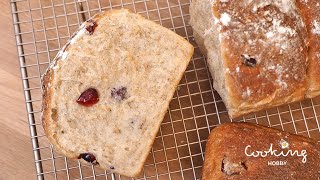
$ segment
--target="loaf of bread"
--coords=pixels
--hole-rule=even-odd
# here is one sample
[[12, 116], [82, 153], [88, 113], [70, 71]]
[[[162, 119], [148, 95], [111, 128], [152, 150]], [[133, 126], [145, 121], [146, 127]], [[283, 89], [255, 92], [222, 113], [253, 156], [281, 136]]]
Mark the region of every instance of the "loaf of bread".
[[[213, 85], [215, 89], [220, 95], [226, 106], [230, 117], [233, 118], [243, 115], [294, 101], [302, 100], [305, 96], [307, 89], [307, 58], [308, 54], [307, 43], [307, 32], [299, 11], [294, 0], [267, 0], [263, 1], [259, 0], [193, 0], [190, 10], [191, 22], [194, 32], [195, 39], [203, 53], [207, 56], [208, 66], [213, 78]], [[314, 79], [319, 79], [319, 75], [314, 77]]]
[[248, 179], [249, 180], [282, 180], [286, 179], [295, 180], [300, 180], [304, 179], [313, 180], [320, 178], [320, 144], [313, 140], [300, 136], [291, 134], [271, 128], [247, 123], [226, 123], [214, 129], [210, 135], [206, 147], [204, 164], [202, 174], [202, 180]]
[[320, 1], [318, 0], [297, 0], [298, 6], [306, 26], [308, 34], [308, 45], [309, 49], [308, 54], [308, 68], [307, 72], [308, 82], [308, 89], [306, 95], [307, 98], [312, 98], [317, 96], [320, 95]]
[[193, 53], [193, 46], [182, 37], [163, 27], [138, 15], [125, 10], [110, 10], [96, 15], [82, 24], [80, 28], [58, 54], [42, 78], [43, 92], [43, 125], [46, 135], [57, 151], [68, 157], [81, 159], [107, 170], [123, 175], [133, 177], [139, 175], [158, 131], [176, 87], [181, 79]]

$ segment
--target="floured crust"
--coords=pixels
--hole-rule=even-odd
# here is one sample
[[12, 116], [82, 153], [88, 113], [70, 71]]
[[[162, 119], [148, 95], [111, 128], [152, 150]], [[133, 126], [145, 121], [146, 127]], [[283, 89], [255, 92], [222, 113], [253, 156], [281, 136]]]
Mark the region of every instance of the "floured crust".
[[[279, 1], [264, 1], [262, 2], [257, 0], [250, 3], [243, 1], [216, 2], [213, 6], [213, 13], [218, 22], [220, 29], [222, 56], [224, 60], [226, 88], [229, 98], [228, 105], [231, 110], [231, 116], [237, 116], [251, 109], [257, 110], [275, 106], [281, 104], [303, 99], [306, 88], [306, 67], [307, 63], [306, 59], [307, 49], [305, 45], [306, 35], [303, 22], [300, 17], [295, 5], [291, 0]], [[255, 67], [246, 66], [243, 62], [244, 56], [248, 56], [254, 58], [257, 62]], [[232, 113], [233, 109], [239, 113]]]
[[[247, 123], [227, 123], [221, 125], [213, 130], [210, 135], [206, 146], [205, 157], [202, 173], [202, 180], [239, 179], [309, 179], [317, 179], [320, 175], [320, 164], [318, 163], [320, 160], [320, 144], [315, 141], [305, 137], [291, 134], [271, 128]], [[287, 152], [288, 150], [297, 151], [301, 155], [303, 150], [306, 150], [306, 163], [302, 163], [303, 156], [279, 156], [277, 157], [269, 154], [265, 157], [258, 156], [260, 157], [247, 156], [245, 152], [247, 146], [250, 145], [247, 154], [257, 151], [269, 151], [271, 143], [273, 146], [273, 150], [277, 150], [277, 154], [281, 151]], [[267, 164], [278, 161], [286, 162], [286, 165], [278, 166]], [[284, 141], [288, 143], [288, 147], [283, 149], [281, 145]]]
[[[306, 29], [296, 6], [291, 0], [275, 1], [268, 0], [263, 2], [258, 0], [248, 1], [243, 0], [239, 1], [211, 1], [207, 0], [201, 1], [193, 1], [193, 7], [212, 7], [210, 16], [200, 17], [199, 12], [205, 10], [200, 8], [191, 10], [191, 23], [196, 34], [201, 34], [201, 36], [195, 36], [197, 42], [200, 42], [200, 47], [205, 46], [208, 64], [214, 79], [214, 87], [218, 92], [223, 100], [228, 110], [230, 117], [233, 118], [253, 112], [283, 104], [304, 99], [307, 85], [306, 74], [307, 62]], [[209, 22], [205, 29], [199, 28], [200, 19], [204, 19], [204, 22]], [[218, 47], [211, 47], [210, 43]], [[205, 42], [201, 46], [201, 41]], [[215, 54], [210, 52], [215, 50]], [[251, 60], [255, 64], [250, 64]]]
[[[69, 75], [73, 75], [72, 71], [76, 70], [75, 73], [79, 73], [75, 66], [70, 67], [70, 73], [65, 66], [66, 62], [71, 61], [70, 57], [73, 57], [72, 61], [80, 61], [79, 67], [84, 65], [80, 58], [86, 58], [86, 56], [94, 59], [95, 49], [88, 49], [78, 42], [85, 42], [92, 43], [90, 39], [95, 36], [95, 31], [91, 37], [86, 33], [86, 28], [92, 23], [89, 21], [85, 22], [62, 49], [52, 62], [42, 78], [43, 97], [42, 110], [42, 122], [46, 135], [57, 151], [70, 158], [78, 158], [80, 153], [93, 153], [96, 157], [98, 162], [97, 166], [102, 168], [122, 175], [134, 177], [139, 176], [142, 169], [162, 120], [166, 113], [167, 108], [174, 93], [175, 88], [178, 84], [193, 54], [193, 47], [183, 38], [177, 35], [173, 32], [160, 26], [153, 22], [146, 20], [138, 15], [134, 15], [126, 10], [112, 10], [92, 16], [92, 21], [98, 24], [97, 33], [104, 31], [104, 33], [110, 33], [108, 27], [98, 23], [105, 20], [106, 17], [113, 16], [119, 14], [125, 14], [144, 23], [145, 32], [135, 29], [131, 33], [140, 35], [144, 38], [149, 34], [143, 34], [145, 33], [157, 31], [158, 37], [161, 32], [163, 37], [170, 37], [172, 44], [167, 47], [178, 46], [174, 49], [162, 49], [161, 53], [168, 53], [172, 54], [176, 53], [174, 57], [168, 58], [168, 62], [172, 61], [172, 67], [161, 67], [166, 69], [152, 69], [158, 71], [150, 73], [162, 73], [168, 70], [171, 76], [164, 83], [170, 83], [166, 90], [166, 95], [160, 97], [163, 98], [158, 101], [159, 105], [156, 113], [154, 109], [148, 111], [153, 113], [151, 117], [147, 117], [152, 123], [141, 121], [140, 127], [133, 127], [132, 133], [140, 133], [140, 129], [144, 135], [143, 142], [145, 146], [138, 144], [131, 144], [130, 139], [123, 143], [122, 139], [114, 140], [114, 145], [102, 146], [93, 147], [90, 141], [86, 144], [82, 141], [77, 141], [87, 136], [82, 134], [79, 138], [76, 134], [82, 131], [70, 128], [68, 124], [70, 119], [64, 119], [64, 116], [71, 118], [73, 117], [68, 115], [62, 115], [64, 112], [68, 112], [70, 108], [78, 107], [75, 101], [78, 96], [77, 93], [86, 89], [86, 87], [81, 85], [87, 82], [80, 83], [74, 79], [74, 86], [79, 86], [79, 90], [77, 89], [70, 102], [76, 105], [68, 107], [68, 101], [65, 109], [63, 103], [57, 103], [57, 100], [71, 98], [66, 96], [71, 96], [67, 93], [74, 92], [74, 87], [70, 87], [70, 90], [62, 91], [69, 95], [61, 95], [61, 89], [67, 86], [61, 86], [62, 81], [71, 82], [73, 78], [77, 79], [79, 77], [72, 77], [68, 79]], [[104, 97], [104, 93], [100, 93], [100, 101], [110, 101], [110, 107], [104, 104], [96, 105], [96, 108], [102, 108], [95, 113], [109, 113], [113, 107], [132, 106], [139, 106], [133, 97], [125, 100], [123, 105], [113, 101], [110, 97]], [[97, 133], [97, 139], [99, 132], [103, 134], [114, 133], [114, 138], [118, 138], [117, 133], [127, 132], [125, 128], [130, 127], [113, 127], [115, 122], [109, 122], [110, 126], [106, 126], [105, 132], [100, 131]], [[131, 61], [135, 61], [133, 55], [127, 54], [130, 50], [122, 52], [115, 49], [115, 52], [109, 51], [115, 54], [115, 59], [123, 60], [117, 57], [117, 54], [122, 57], [122, 55]], [[91, 118], [87, 118], [91, 121], [89, 129], [91, 128], [96, 130], [104, 128], [100, 126], [107, 123], [100, 119], [93, 122]], [[80, 114], [88, 110], [76, 108], [75, 112], [79, 111], [79, 122], [73, 122], [69, 125], [78, 126], [77, 123], [83, 123], [87, 126], [86, 121], [83, 121], [84, 116]], [[134, 148], [136, 148], [136, 154], [127, 157], [127, 152], [122, 149], [126, 145], [133, 149], [127, 151], [134, 153]], [[142, 67], [146, 71], [150, 68], [151, 64], [145, 63]], [[98, 86], [105, 87], [105, 84], [100, 85], [98, 81], [88, 86]], [[120, 113], [118, 122], [121, 123], [121, 117], [126, 117], [126, 113]], [[93, 72], [105, 70], [99, 69], [101, 65], [97, 65]], [[82, 53], [77, 54], [81, 48], [86, 50], [86, 54]], [[140, 89], [133, 89], [128, 93], [140, 92]], [[114, 80], [103, 79], [100, 81], [114, 82]], [[69, 139], [74, 139], [74, 141], [69, 140], [62, 134], [68, 134]], [[130, 22], [123, 22], [134, 27], [135, 25]], [[130, 84], [130, 79], [126, 79], [121, 82], [126, 82]], [[133, 119], [132, 124], [140, 120]], [[131, 134], [128, 138], [133, 138], [136, 136]], [[63, 73], [65, 74], [61, 75], [62, 69], [66, 69]], [[129, 109], [127, 113], [135, 113]], [[120, 162], [124, 157], [127, 161]], [[88, 137], [92, 137], [92, 134], [87, 134]], [[92, 66], [96, 64], [87, 62]], [[110, 89], [104, 91], [108, 94]], [[117, 152], [112, 149], [117, 147]], [[153, 107], [145, 107], [146, 110]], [[110, 143], [113, 139], [109, 136], [111, 140], [108, 140]], [[70, 135], [68, 132], [75, 132]], [[142, 70], [137, 69], [137, 73]], [[92, 141], [98, 141], [93, 138]], [[149, 48], [157, 48], [156, 47], [147, 47]], [[129, 69], [128, 72], [134, 71]], [[97, 44], [96, 48], [100, 48]], [[159, 62], [163, 62], [162, 58]], [[110, 164], [111, 160], [114, 164]], [[164, 40], [159, 39], [159, 42]], [[155, 91], [158, 89], [155, 86]], [[143, 100], [148, 102], [148, 99]], [[81, 127], [85, 130], [86, 127]], [[157, 78], [162, 80], [164, 78]], [[116, 46], [111, 48], [117, 48]], [[120, 73], [120, 75], [126, 76]], [[134, 66], [128, 68], [133, 68]]]
[[54, 88], [50, 87], [53, 83], [55, 76], [55, 69], [58, 65], [59, 62], [62, 58], [63, 53], [67, 51], [68, 47], [70, 44], [72, 39], [77, 35], [80, 30], [84, 28], [85, 24], [87, 24], [87, 22], [85, 22], [79, 29], [78, 31], [74, 33], [68, 41], [67, 43], [59, 52], [49, 65], [45, 72], [42, 76], [41, 78], [42, 90], [42, 112], [41, 110], [42, 116], [41, 114], [42, 120], [42, 125], [47, 138], [49, 139], [50, 143], [54, 146], [57, 151], [66, 156], [71, 158], [78, 159], [79, 155], [71, 151], [67, 151], [63, 148], [60, 145], [57, 141], [55, 135], [54, 130], [54, 126], [56, 126], [58, 119], [56, 112], [52, 112], [53, 106], [52, 108], [53, 94], [55, 93]]
[[309, 63], [307, 72], [308, 82], [308, 89], [306, 95], [307, 98], [312, 98], [317, 96], [320, 95], [320, 39], [320, 2], [317, 0], [297, 0], [298, 6], [304, 21], [305, 22], [308, 33], [308, 40], [309, 40], [308, 44], [309, 48], [308, 53]]
[[[63, 57], [64, 59], [63, 54], [67, 51], [69, 46], [74, 38], [79, 32], [82, 28], [83, 30], [85, 26], [89, 24], [88, 22], [84, 22], [81, 26], [71, 37], [58, 53], [56, 56], [49, 65], [45, 72], [42, 76], [41, 78], [42, 90], [42, 112], [41, 110], [42, 116], [42, 125], [44, 129], [44, 131], [51, 144], [55, 147], [55, 149], [66, 156], [71, 158], [78, 159], [79, 155], [71, 151], [68, 151], [61, 147], [57, 141], [55, 135], [54, 130], [54, 126], [56, 126], [58, 119], [56, 112], [52, 112], [53, 106], [52, 108], [53, 94], [55, 93], [54, 88], [50, 87], [53, 83], [55, 76], [55, 70], [57, 67], [59, 62]], [[98, 15], [92, 17], [92, 19], [97, 20], [103, 16], [102, 14], [96, 14]]]

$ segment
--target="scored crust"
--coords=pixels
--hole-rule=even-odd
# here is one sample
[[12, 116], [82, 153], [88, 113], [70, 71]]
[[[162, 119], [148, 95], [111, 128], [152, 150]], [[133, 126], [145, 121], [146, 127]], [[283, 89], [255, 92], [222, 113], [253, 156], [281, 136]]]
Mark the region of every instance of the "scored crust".
[[[92, 17], [93, 22], [97, 22], [100, 31], [102, 31], [101, 27], [99, 27], [99, 21], [106, 17], [120, 14], [124, 14], [130, 16], [135, 20], [139, 20], [144, 23], [145, 32], [152, 32], [155, 30], [164, 37], [170, 37], [172, 44], [169, 46], [178, 46], [174, 49], [163, 49], [161, 53], [168, 53], [170, 50], [170, 55], [175, 53], [175, 56], [168, 58], [168, 62], [172, 61], [172, 66], [177, 66], [172, 70], [169, 69], [173, 67], [164, 67], [170, 70], [170, 73], [175, 73], [167, 81], [171, 83], [166, 92], [169, 92], [160, 101], [158, 113], [151, 114], [154, 116], [152, 120], [153, 124], [149, 125], [147, 121], [145, 126], [150, 126], [150, 129], [145, 127], [143, 130], [147, 137], [143, 140], [146, 146], [132, 147], [137, 149], [137, 153], [140, 153], [135, 162], [133, 167], [129, 167], [131, 162], [129, 157], [128, 163], [124, 163], [124, 167], [111, 166], [111, 165], [104, 161], [116, 156], [119, 152], [114, 152], [116, 155], [104, 158], [111, 152], [106, 152], [103, 154], [95, 154], [99, 156], [97, 160], [100, 167], [122, 175], [134, 177], [140, 175], [142, 168], [151, 148], [153, 140], [155, 139], [156, 133], [160, 126], [162, 120], [166, 114], [166, 110], [174, 93], [174, 89], [178, 84], [193, 54], [193, 47], [183, 38], [177, 35], [173, 32], [151, 21], [145, 20], [141, 15], [134, 15], [127, 10], [121, 9], [123, 10], [112, 10], [98, 14]], [[54, 97], [57, 92], [57, 84], [54, 84], [57, 77], [56, 71], [60, 68], [61, 64], [59, 64], [63, 58], [63, 62], [68, 61], [67, 52], [70, 54], [71, 51], [77, 51], [73, 44], [82, 39], [83, 30], [92, 22], [86, 21], [72, 37], [54, 59], [45, 73], [42, 78], [43, 97], [42, 110], [42, 121], [45, 133], [49, 140], [59, 152], [68, 157], [73, 158], [79, 158], [79, 152], [75, 152], [75, 150], [70, 150], [63, 145], [57, 140], [61, 133], [57, 132], [60, 121], [62, 117], [59, 112], [51, 111], [56, 108], [54, 103], [57, 98], [64, 98], [62, 97]], [[135, 28], [136, 33], [146, 36], [146, 35], [136, 29]], [[143, 67], [147, 69], [150, 68], [147, 62]], [[121, 147], [126, 143], [120, 144], [118, 143], [113, 146], [117, 146]], [[133, 101], [132, 100], [134, 106], [140, 106]], [[122, 130], [117, 127], [116, 133]], [[101, 105], [100, 107], [107, 109], [107, 107]], [[69, 144], [69, 146], [77, 145], [76, 143], [74, 144]], [[123, 55], [118, 50], [119, 56]], [[133, 60], [130, 55], [129, 60]], [[104, 160], [99, 161], [99, 157]], [[157, 48], [155, 47], [145, 47], [148, 48]], [[171, 60], [176, 59], [176, 62]], [[97, 124], [97, 129], [100, 128]], [[159, 41], [163, 41], [160, 38]], [[178, 67], [177, 63], [180, 63]], [[120, 152], [123, 151], [119, 149]]]
[[226, 106], [230, 117], [233, 118], [243, 115], [283, 104], [301, 100], [304, 98], [307, 87], [306, 71], [307, 65], [307, 39], [305, 27], [298, 10], [293, 1], [274, 1], [268, 0], [263, 2], [258, 0], [248, 1], [243, 0], [237, 1], [224, 1], [196, 0], [192, 2], [190, 11], [191, 15], [191, 24], [193, 28], [196, 40], [204, 54], [207, 56], [208, 65], [213, 78], [213, 84], [215, 89], [220, 95]]

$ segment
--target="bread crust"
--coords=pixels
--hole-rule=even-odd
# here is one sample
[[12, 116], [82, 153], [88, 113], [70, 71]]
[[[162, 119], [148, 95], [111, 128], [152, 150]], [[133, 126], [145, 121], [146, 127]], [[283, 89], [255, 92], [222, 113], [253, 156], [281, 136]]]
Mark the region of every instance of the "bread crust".
[[[41, 78], [42, 92], [42, 105], [41, 114], [42, 112], [41, 119], [43, 128], [46, 136], [50, 142], [55, 148], [58, 152], [70, 158], [77, 159], [78, 159], [79, 155], [71, 151], [67, 151], [63, 148], [60, 146], [55, 137], [55, 133], [52, 130], [54, 129], [50, 126], [55, 126], [58, 120], [56, 116], [51, 110], [53, 109], [52, 105], [54, 90], [51, 86], [53, 83], [55, 76], [54, 69], [58, 64], [62, 57], [62, 55], [68, 48], [70, 44], [72, 39], [76, 36], [81, 29], [83, 29], [87, 22], [84, 22], [80, 28], [72, 35], [66, 44], [62, 48], [56, 56], [49, 65], [45, 72], [42, 76]], [[94, 16], [91, 18], [97, 20], [99, 15], [98, 16]]]
[[[214, 128], [210, 135], [206, 146], [204, 166], [202, 172], [202, 180], [235, 179], [309, 179], [316, 179], [320, 177], [320, 164], [318, 163], [320, 160], [320, 144], [313, 140], [302, 136], [294, 135], [281, 131], [275, 129], [249, 123], [226, 123]], [[302, 150], [306, 150], [307, 154], [306, 159], [306, 163], [302, 163], [302, 157], [294, 156], [281, 156], [277, 157], [269, 154], [265, 157], [258, 156], [260, 157], [247, 156], [245, 152], [247, 145], [251, 146], [247, 153], [248, 154], [255, 151], [268, 151], [273, 143], [273, 150], [284, 151], [290, 150], [294, 151], [298, 150], [299, 155]], [[279, 161], [286, 162], [286, 165], [280, 166], [276, 166], [268, 165], [268, 162], [272, 162], [275, 161]], [[282, 149], [280, 145], [283, 140], [289, 143], [289, 147], [286, 149]]]
[[306, 93], [306, 97], [308, 98], [312, 98], [317, 96], [320, 95], [320, 70], [319, 72], [320, 66], [320, 23], [320, 2], [317, 0], [297, 0], [298, 7], [299, 9], [306, 26], [308, 34], [308, 59], [309, 61], [307, 73], [308, 81], [308, 89]]
[[[58, 117], [55, 116], [55, 112], [50, 111], [55, 108], [52, 102], [54, 101], [55, 87], [52, 86], [55, 78], [55, 70], [63, 57], [63, 53], [68, 51], [68, 50], [72, 45], [72, 41], [84, 27], [88, 25], [91, 22], [85, 22], [81, 26], [77, 32], [73, 34], [71, 38], [54, 59], [42, 77], [41, 80], [43, 92], [42, 109], [42, 122], [45, 133], [49, 140], [58, 152], [70, 158], [78, 159], [79, 153], [67, 150], [60, 145], [55, 135], [55, 126], [57, 125]], [[156, 136], [157, 132], [150, 132], [150, 138], [143, 140], [149, 142], [148, 147], [143, 147], [145, 150], [140, 155], [141, 159], [140, 157], [137, 167], [132, 167], [132, 171], [127, 172], [117, 169], [102, 167], [98, 163], [97, 165], [104, 169], [123, 175], [133, 177], [139, 176], [143, 168], [144, 162], [146, 159], [152, 146], [152, 142], [153, 142]], [[193, 46], [187, 42], [184, 38], [177, 35], [173, 32], [168, 30], [168, 34], [173, 37], [174, 36], [177, 43], [180, 43], [180, 47], [185, 51], [185, 64], [181, 65], [185, 70], [193, 54]], [[101, 18], [114, 14], [121, 13], [130, 13], [128, 10], [122, 9], [120, 10], [112, 10], [97, 14], [91, 18], [93, 20], [98, 23]], [[167, 97], [165, 102], [162, 106], [168, 107], [171, 99], [175, 93], [173, 88], [171, 92]], [[179, 82], [183, 75], [181, 72], [175, 79], [173, 83], [175, 88]], [[161, 112], [157, 118], [162, 120], [166, 113], [166, 109], [161, 109]], [[155, 125], [158, 130], [161, 124], [161, 121], [157, 121]], [[155, 23], [150, 21], [153, 26], [160, 26]], [[140, 15], [139, 18], [143, 18]]]
[[[204, 54], [206, 55], [210, 71], [213, 77], [213, 84], [215, 89], [220, 95], [226, 106], [230, 117], [235, 118], [253, 112], [304, 99], [307, 83], [306, 68], [307, 70], [307, 48], [306, 44], [307, 40], [306, 31], [298, 10], [295, 4], [291, 1], [282, 1], [279, 4], [274, 1], [267, 0], [262, 2], [257, 0], [251, 1], [226, 1], [194, 0], [190, 9], [191, 15], [191, 24], [195, 33], [195, 38]], [[246, 63], [251, 60], [256, 62], [252, 65]], [[210, 11], [204, 17], [202, 11]], [[216, 47], [212, 47], [212, 44], [216, 44]]]

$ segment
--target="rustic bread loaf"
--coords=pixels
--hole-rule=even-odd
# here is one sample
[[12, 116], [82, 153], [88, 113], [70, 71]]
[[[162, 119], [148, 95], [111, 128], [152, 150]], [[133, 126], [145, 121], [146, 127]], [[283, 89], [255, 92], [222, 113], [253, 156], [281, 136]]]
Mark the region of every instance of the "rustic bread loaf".
[[317, 96], [320, 95], [320, 1], [318, 0], [297, 0], [298, 6], [306, 26], [308, 34], [308, 41], [309, 39], [308, 46], [309, 47], [308, 54], [308, 68], [307, 72], [308, 82], [308, 89], [306, 95], [307, 98], [312, 98]]
[[203, 165], [202, 180], [242, 179], [246, 179], [250, 180], [257, 179], [265, 180], [270, 179], [274, 180], [293, 179], [308, 179], [317, 180], [320, 176], [320, 144], [308, 138], [261, 126], [247, 123], [226, 123], [214, 129], [210, 135], [206, 146], [204, 166]]
[[175, 90], [193, 54], [193, 46], [183, 38], [171, 31], [138, 15], [125, 10], [112, 10], [95, 15], [84, 23], [67, 44], [59, 53], [42, 78], [43, 92], [43, 127], [48, 138], [57, 150], [67, 157], [82, 159], [112, 172], [127, 176], [136, 176], [140, 174], [143, 166]]
[[213, 85], [215, 89], [220, 95], [225, 104], [231, 118], [233, 118], [249, 113], [291, 102], [300, 100], [304, 98], [307, 87], [306, 73], [307, 65], [307, 38], [306, 29], [296, 5], [293, 0], [268, 0], [264, 1], [256, 0], [249, 1], [245, 0], [239, 0], [235, 1], [227, 0], [193, 0], [190, 10], [191, 22], [194, 32], [194, 36], [202, 51], [207, 57], [208, 65], [213, 78]]

